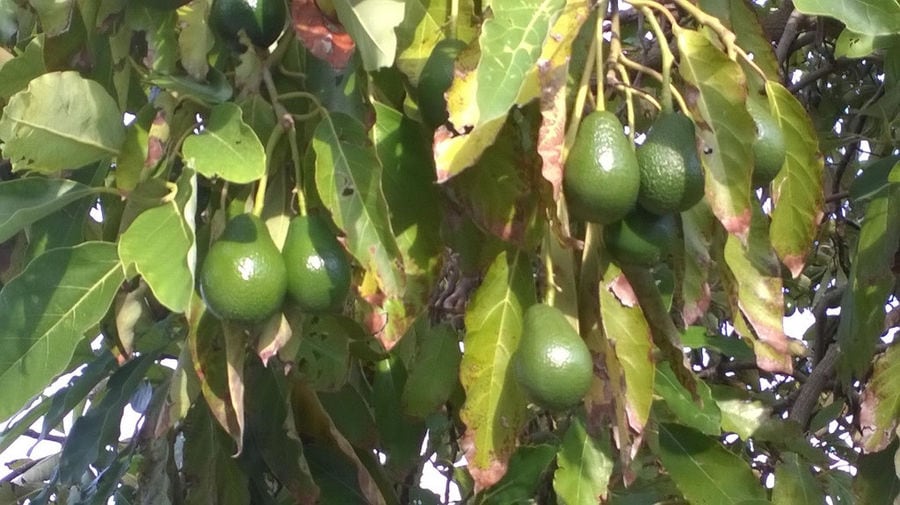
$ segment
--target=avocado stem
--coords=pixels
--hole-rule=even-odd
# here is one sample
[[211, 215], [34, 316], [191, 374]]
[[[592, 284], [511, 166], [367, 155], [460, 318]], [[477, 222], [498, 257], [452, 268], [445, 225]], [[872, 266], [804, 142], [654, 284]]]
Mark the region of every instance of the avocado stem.
[[283, 122], [279, 122], [271, 133], [266, 143], [265, 154], [266, 171], [260, 179], [257, 186], [254, 201], [254, 206], [252, 212], [256, 217], [261, 217], [265, 200], [265, 195], [267, 187], [268, 177], [268, 165], [273, 156], [275, 148], [285, 132], [285, 126]]
[[589, 86], [589, 81], [593, 70], [597, 48], [597, 41], [594, 37], [590, 46], [583, 73], [580, 80], [573, 108], [568, 130], [565, 139], [564, 152], [568, 153], [571, 149], [575, 141], [578, 128], [582, 117]]
[[594, 38], [593, 42], [596, 46], [596, 57], [595, 66], [597, 74], [595, 111], [603, 111], [606, 109], [605, 104], [605, 70], [603, 58], [603, 24], [607, 10], [608, 0], [601, 0], [598, 5], [597, 16]]
[[459, 0], [450, 0], [450, 11], [448, 21], [448, 30], [447, 34], [448, 38], [455, 39], [457, 38], [457, 24], [459, 8]]
[[[628, 138], [633, 146], [634, 140], [635, 118], [633, 100], [633, 93], [630, 78], [624, 66], [620, 65], [616, 65], [621, 80], [624, 84], [627, 123], [628, 127]], [[611, 20], [611, 30], [610, 53], [609, 60], [615, 62], [622, 53], [620, 33], [621, 33], [618, 3], [613, 5]]]
[[671, 49], [669, 47], [667, 38], [654, 13], [649, 7], [643, 6], [640, 9], [654, 34], [661, 51], [661, 71], [662, 76], [661, 95], [660, 99], [663, 113], [668, 114], [673, 113], [673, 107], [671, 87], [671, 71], [674, 59]]
[[302, 168], [301, 159], [296, 134], [296, 126], [292, 123], [290, 132], [289, 141], [291, 152], [291, 156], [294, 167], [295, 177], [295, 190], [298, 208], [298, 216], [305, 216], [307, 213], [307, 209], [304, 191]]

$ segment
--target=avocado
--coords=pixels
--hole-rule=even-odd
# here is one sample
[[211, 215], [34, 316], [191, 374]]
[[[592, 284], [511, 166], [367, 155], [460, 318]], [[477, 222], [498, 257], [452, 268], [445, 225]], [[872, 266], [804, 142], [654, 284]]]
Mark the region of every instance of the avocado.
[[145, 0], [145, 5], [152, 8], [160, 10], [174, 10], [190, 2], [192, 0]]
[[451, 38], [442, 40], [436, 44], [421, 71], [417, 87], [419, 109], [425, 124], [431, 128], [435, 128], [446, 122], [448, 118], [447, 104], [445, 94], [452, 83], [454, 75], [454, 63], [458, 55], [467, 45], [460, 40]]
[[297, 216], [291, 220], [282, 253], [287, 269], [288, 294], [304, 311], [314, 313], [340, 311], [349, 292], [351, 281], [351, 267], [346, 253], [323, 219], [317, 216]]
[[242, 214], [230, 219], [222, 234], [211, 246], [202, 265], [199, 277], [201, 295], [209, 310], [220, 319], [248, 323], [260, 322], [271, 316], [281, 307], [287, 288], [287, 274], [284, 260], [261, 219], [250, 214]]
[[603, 224], [611, 223], [622, 218], [634, 207], [640, 184], [640, 172], [632, 145], [624, 135], [622, 125], [615, 115], [607, 111], [595, 111], [588, 114], [580, 124], [575, 141], [566, 159], [563, 186], [571, 216], [586, 221]]
[[769, 184], [780, 171], [786, 159], [786, 146], [783, 132], [776, 119], [769, 111], [768, 103], [760, 99], [750, 98], [747, 102], [747, 109], [755, 124], [756, 130], [752, 148], [755, 160], [752, 181], [754, 187], [760, 187]]
[[259, 47], [267, 47], [273, 43], [283, 31], [287, 20], [287, 8], [284, 0], [214, 0], [210, 12], [209, 19], [211, 27], [224, 39], [231, 43], [237, 43], [239, 31], [243, 30], [252, 42]]
[[648, 267], [656, 265], [663, 261], [673, 245], [676, 234], [676, 221], [673, 214], [656, 215], [638, 207], [623, 219], [604, 228], [604, 241], [609, 252], [618, 262]]
[[690, 118], [680, 113], [665, 114], [657, 119], [651, 127], [643, 144], [637, 148], [637, 158], [640, 169], [640, 189], [637, 202], [645, 209], [659, 215], [673, 212], [680, 212], [688, 209], [700, 201], [704, 194], [704, 176], [696, 150], [695, 127]]
[[593, 360], [590, 352], [582, 339], [565, 317], [558, 309], [545, 304], [536, 304], [526, 309], [523, 320], [523, 331], [518, 347], [513, 356], [515, 378], [530, 400], [541, 407], [552, 410], [563, 410], [576, 404], [588, 393], [593, 377]]

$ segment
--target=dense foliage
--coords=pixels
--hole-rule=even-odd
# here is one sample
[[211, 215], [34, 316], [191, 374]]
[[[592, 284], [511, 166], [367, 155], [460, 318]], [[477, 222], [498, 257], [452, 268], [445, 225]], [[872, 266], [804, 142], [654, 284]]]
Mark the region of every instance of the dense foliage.
[[[0, 453], [24, 438], [59, 443], [56, 454], [12, 460], [0, 485], [0, 503], [288, 504], [442, 504], [456, 491], [465, 503], [618, 504], [889, 504], [899, 495], [897, 421], [900, 416], [900, 346], [892, 344], [900, 319], [897, 276], [900, 272], [900, 6], [895, 1], [763, 0], [290, 0], [0, 0], [0, 421]], [[119, 432], [126, 406], [141, 414], [134, 432]], [[444, 478], [421, 481], [433, 464]]]

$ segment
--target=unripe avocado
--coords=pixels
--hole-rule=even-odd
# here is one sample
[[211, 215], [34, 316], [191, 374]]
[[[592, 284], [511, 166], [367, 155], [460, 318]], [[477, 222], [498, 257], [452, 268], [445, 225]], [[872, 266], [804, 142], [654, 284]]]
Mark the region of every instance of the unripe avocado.
[[750, 98], [747, 102], [747, 109], [755, 124], [756, 130], [755, 140], [752, 147], [755, 161], [752, 182], [755, 188], [766, 185], [772, 181], [781, 169], [786, 159], [786, 147], [783, 133], [777, 121], [771, 114], [767, 103], [761, 100]]
[[642, 266], [653, 266], [658, 264], [665, 258], [672, 246], [676, 233], [676, 221], [673, 214], [656, 215], [638, 207], [623, 219], [604, 228], [604, 239], [607, 249], [614, 258], [622, 263], [632, 264]]
[[528, 308], [524, 315], [522, 336], [513, 358], [513, 363], [516, 380], [532, 402], [546, 409], [559, 410], [568, 408], [579, 402], [587, 393], [591, 385], [593, 374], [593, 360], [590, 352], [584, 342], [565, 317], [558, 309], [545, 304], [535, 304]]
[[682, 113], [665, 114], [657, 119], [650, 129], [643, 144], [637, 148], [637, 158], [640, 169], [640, 190], [637, 202], [645, 209], [659, 215], [673, 212], [680, 212], [688, 209], [700, 201], [704, 194], [704, 176], [696, 150], [695, 129], [693, 122]]
[[444, 94], [452, 83], [454, 75], [454, 62], [461, 51], [466, 47], [465, 43], [457, 39], [443, 39], [435, 45], [420, 74], [417, 87], [419, 110], [426, 125], [434, 129], [448, 120], [447, 102]]
[[624, 134], [622, 126], [617, 117], [608, 111], [593, 111], [585, 117], [579, 127], [576, 138], [566, 160], [563, 186], [570, 214], [577, 219], [603, 224], [611, 223], [622, 218], [634, 207], [640, 184], [640, 173], [632, 145]]
[[259, 322], [271, 316], [281, 307], [287, 288], [287, 274], [284, 261], [263, 222], [257, 217], [250, 214], [241, 214], [230, 220], [218, 240], [210, 247], [201, 269], [199, 278], [201, 294], [209, 310], [220, 319], [248, 323]]
[[238, 41], [238, 33], [243, 29], [254, 45], [261, 47], [267, 47], [274, 42], [283, 31], [287, 18], [287, 8], [284, 0], [214, 0], [211, 9], [209, 18], [211, 27], [223, 38], [233, 43]]
[[298, 216], [291, 220], [282, 253], [287, 269], [288, 294], [299, 306], [302, 310], [309, 312], [327, 312], [340, 310], [349, 291], [351, 282], [351, 268], [345, 251], [322, 219], [315, 216]]

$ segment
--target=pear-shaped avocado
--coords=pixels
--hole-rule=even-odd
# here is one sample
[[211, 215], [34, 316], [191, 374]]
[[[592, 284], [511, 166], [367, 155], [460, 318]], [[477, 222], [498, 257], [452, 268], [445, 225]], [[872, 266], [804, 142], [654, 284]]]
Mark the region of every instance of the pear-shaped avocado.
[[421, 115], [426, 125], [434, 129], [447, 121], [448, 115], [445, 93], [451, 85], [454, 75], [454, 62], [461, 51], [466, 47], [465, 43], [457, 39], [443, 39], [435, 45], [420, 74], [417, 87], [418, 95], [418, 104]]
[[780, 170], [786, 159], [786, 147], [783, 133], [777, 121], [771, 114], [767, 103], [761, 99], [749, 98], [747, 102], [747, 109], [755, 124], [756, 130], [755, 140], [752, 147], [755, 161], [752, 182], [755, 188], [766, 185], [773, 180]]
[[665, 258], [672, 246], [676, 233], [676, 221], [673, 214], [656, 215], [638, 207], [623, 219], [604, 228], [604, 241], [608, 250], [615, 259], [623, 263], [645, 266], [653, 266], [658, 264]]
[[704, 193], [704, 177], [696, 149], [695, 130], [693, 122], [682, 113], [665, 114], [657, 119], [647, 134], [645, 141], [637, 150], [637, 157], [640, 168], [640, 190], [637, 202], [647, 210], [656, 214], [684, 211], [699, 202]]
[[288, 295], [306, 312], [320, 312], [339, 311], [342, 307], [351, 285], [351, 269], [346, 253], [325, 222], [317, 216], [298, 216], [291, 220], [282, 253], [287, 269]]
[[219, 238], [210, 248], [203, 263], [199, 277], [201, 294], [209, 310], [220, 319], [249, 323], [262, 321], [271, 316], [281, 307], [287, 289], [287, 275], [284, 262], [265, 225], [258, 217], [248, 214], [241, 214], [230, 220]]
[[579, 127], [576, 138], [566, 160], [563, 186], [570, 214], [575, 218], [596, 223], [607, 224], [621, 219], [634, 207], [640, 184], [640, 173], [632, 145], [624, 135], [622, 125], [615, 115], [607, 111], [593, 111], [585, 117]]
[[573, 406], [584, 397], [591, 385], [593, 374], [593, 362], [591, 354], [584, 342], [565, 317], [558, 309], [545, 304], [535, 304], [528, 308], [524, 315], [522, 336], [513, 358], [513, 363], [516, 380], [532, 402], [544, 408], [555, 410], [560, 410]]
[[214, 0], [210, 12], [209, 19], [211, 27], [224, 39], [231, 43], [237, 43], [239, 31], [243, 30], [252, 42], [259, 47], [267, 47], [275, 41], [282, 32], [285, 26], [287, 18], [287, 8], [284, 0]]

